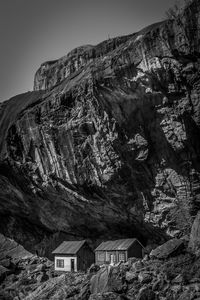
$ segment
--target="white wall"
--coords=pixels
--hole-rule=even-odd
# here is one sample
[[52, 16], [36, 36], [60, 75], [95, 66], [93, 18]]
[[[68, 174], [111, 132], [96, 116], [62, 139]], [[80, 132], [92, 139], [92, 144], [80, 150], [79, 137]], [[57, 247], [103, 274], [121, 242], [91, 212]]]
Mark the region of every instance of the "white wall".
[[[55, 270], [58, 271], [71, 271], [71, 259], [74, 259], [74, 271], [77, 271], [77, 257], [69, 257], [55, 256], [54, 261]], [[57, 259], [63, 259], [64, 261], [64, 268], [58, 268], [56, 262]]]

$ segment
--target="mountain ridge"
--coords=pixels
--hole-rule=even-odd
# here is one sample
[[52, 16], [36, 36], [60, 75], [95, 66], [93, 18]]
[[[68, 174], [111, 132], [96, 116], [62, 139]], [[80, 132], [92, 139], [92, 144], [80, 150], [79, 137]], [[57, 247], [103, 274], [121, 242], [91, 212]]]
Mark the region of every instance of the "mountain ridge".
[[33, 92], [20, 95], [0, 105], [0, 181], [2, 188], [0, 192], [0, 232], [9, 237], [16, 236], [16, 240], [30, 251], [38, 250], [41, 255], [50, 255], [51, 250], [63, 239], [78, 239], [87, 238], [94, 246], [101, 240], [109, 238], [136, 237], [145, 244], [154, 243], [161, 243], [170, 238], [189, 234], [193, 220], [199, 209], [200, 193], [200, 155], [199, 132], [200, 128], [199, 81], [200, 51], [198, 41], [200, 32], [198, 22], [200, 9], [198, 1], [193, 1], [183, 13], [181, 24], [179, 18], [157, 23], [147, 27], [138, 33], [105, 41], [97, 45], [96, 52], [73, 50], [71, 56], [42, 64], [35, 76]]

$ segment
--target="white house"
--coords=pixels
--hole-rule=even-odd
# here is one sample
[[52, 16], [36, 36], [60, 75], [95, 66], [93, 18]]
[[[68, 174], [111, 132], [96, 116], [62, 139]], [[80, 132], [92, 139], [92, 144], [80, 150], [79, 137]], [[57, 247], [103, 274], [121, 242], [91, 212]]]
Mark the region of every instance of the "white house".
[[94, 261], [94, 254], [93, 252], [85, 240], [81, 240], [83, 241], [64, 241], [51, 253], [54, 254], [54, 261], [55, 271], [68, 271], [73, 272], [82, 271], [86, 271]]

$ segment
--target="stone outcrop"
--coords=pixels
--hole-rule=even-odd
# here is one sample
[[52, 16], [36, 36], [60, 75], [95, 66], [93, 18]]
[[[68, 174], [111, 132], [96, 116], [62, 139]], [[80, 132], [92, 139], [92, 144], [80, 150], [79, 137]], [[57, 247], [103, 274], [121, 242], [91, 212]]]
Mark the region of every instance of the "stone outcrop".
[[0, 265], [1, 265], [7, 268], [8, 267], [10, 267], [10, 260], [12, 259], [17, 260], [20, 258], [25, 258], [33, 256], [32, 254], [25, 249], [24, 248], [23, 246], [17, 243], [12, 239], [10, 239], [1, 234], [0, 235]]
[[189, 246], [190, 250], [191, 250], [195, 253], [199, 253], [200, 247], [200, 213], [198, 213], [193, 223], [190, 235]]
[[171, 237], [179, 237], [190, 232], [193, 219], [199, 210], [200, 200], [200, 100], [200, 77], [199, 20], [200, 10], [199, 1], [194, 0], [186, 9], [181, 17], [152, 25], [132, 35], [109, 40], [95, 46], [84, 46], [74, 50], [68, 55], [55, 61], [44, 63], [36, 73], [34, 87], [35, 91], [17, 96], [1, 104], [0, 114], [0, 231], [7, 236], [15, 236], [17, 241], [32, 251], [38, 250], [40, 254], [49, 255], [52, 249], [63, 239], [89, 239], [94, 243], [106, 238], [129, 237], [138, 237], [145, 245], [146, 241], [159, 243]]
[[123, 293], [124, 290], [126, 290], [126, 285], [123, 279], [124, 279], [125, 273], [121, 270], [120, 266], [113, 268], [109, 265], [110, 266], [106, 266], [98, 271], [97, 274], [93, 275], [90, 281], [90, 293], [93, 294], [100, 294], [104, 293], [109, 292]]
[[97, 45], [98, 46], [87, 45], [76, 48], [70, 52], [66, 55], [57, 60], [49, 61], [43, 63], [37, 71], [35, 75], [34, 82], [34, 91], [49, 89], [58, 84], [62, 81], [67, 78], [74, 77], [87, 64], [94, 62], [95, 59], [99, 59], [103, 58], [106, 54], [114, 50], [133, 36], [134, 35], [123, 36], [107, 40]]
[[162, 245], [151, 251], [150, 256], [151, 257], [157, 258], [160, 259], [165, 259], [175, 255], [184, 249], [184, 241], [180, 239], [171, 239]]

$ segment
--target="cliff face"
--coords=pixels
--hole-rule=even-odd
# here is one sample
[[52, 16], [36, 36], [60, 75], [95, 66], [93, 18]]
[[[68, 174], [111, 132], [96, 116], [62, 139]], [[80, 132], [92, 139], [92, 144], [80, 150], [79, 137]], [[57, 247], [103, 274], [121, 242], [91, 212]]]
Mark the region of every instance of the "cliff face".
[[34, 91], [48, 89], [58, 84], [63, 80], [72, 76], [78, 71], [83, 69], [86, 64], [88, 64], [98, 58], [101, 59], [106, 56], [106, 54], [115, 49], [130, 39], [134, 34], [130, 35], [124, 36], [114, 38], [103, 42], [97, 45], [98, 46], [87, 45], [76, 48], [70, 52], [66, 55], [57, 60], [52, 61], [48, 61], [42, 64], [38, 70], [35, 75], [34, 82]]
[[124, 236], [137, 236], [145, 243], [151, 240], [158, 242], [171, 236], [180, 236], [189, 232], [193, 219], [199, 209], [200, 197], [200, 77], [199, 21], [200, 9], [198, 1], [193, 1], [180, 18], [155, 24], [135, 34], [106, 41], [96, 46], [85, 46], [74, 50], [68, 55], [56, 61], [44, 63], [36, 73], [34, 84], [34, 92], [17, 96], [1, 105], [0, 116], [0, 152], [1, 161], [0, 174], [1, 189], [0, 194], [1, 233], [15, 238], [29, 249], [33, 250], [33, 244], [44, 254], [63, 238], [88, 238], [94, 240]]

